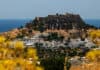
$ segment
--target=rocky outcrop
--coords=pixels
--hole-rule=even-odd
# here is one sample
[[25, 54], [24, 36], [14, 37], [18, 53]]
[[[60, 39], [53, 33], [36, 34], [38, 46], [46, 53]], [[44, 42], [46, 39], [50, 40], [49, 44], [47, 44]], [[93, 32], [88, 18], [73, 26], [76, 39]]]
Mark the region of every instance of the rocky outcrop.
[[49, 15], [45, 17], [37, 17], [31, 22], [27, 24], [26, 25], [27, 28], [31, 28], [35, 30], [38, 30], [43, 31], [47, 29], [53, 30], [56, 29], [58, 30], [63, 29], [65, 30], [74, 29], [72, 28], [77, 29], [82, 29], [91, 27], [93, 27], [89, 25], [84, 22], [80, 16], [81, 15], [75, 14], [71, 14], [68, 13], [64, 14], [59, 14], [53, 15]]

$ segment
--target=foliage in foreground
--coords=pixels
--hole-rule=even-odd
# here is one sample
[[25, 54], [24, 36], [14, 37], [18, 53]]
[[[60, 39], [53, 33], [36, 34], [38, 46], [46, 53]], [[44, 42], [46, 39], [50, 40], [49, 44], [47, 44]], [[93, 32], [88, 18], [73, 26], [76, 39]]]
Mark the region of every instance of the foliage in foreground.
[[29, 47], [25, 48], [24, 45], [23, 41], [17, 41], [7, 40], [4, 36], [0, 36], [0, 70], [43, 70], [42, 66], [41, 68], [40, 65], [37, 65], [38, 60], [37, 51], [35, 48]]

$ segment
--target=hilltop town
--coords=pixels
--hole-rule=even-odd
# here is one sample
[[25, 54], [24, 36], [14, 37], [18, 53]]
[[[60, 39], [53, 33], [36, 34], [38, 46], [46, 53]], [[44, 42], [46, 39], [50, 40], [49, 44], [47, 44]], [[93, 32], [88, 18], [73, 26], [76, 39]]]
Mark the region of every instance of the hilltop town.
[[[25, 52], [25, 49], [28, 53], [27, 48], [33, 48], [37, 50], [37, 55], [34, 56], [37, 56], [38, 54], [39, 59], [38, 59], [41, 63], [41, 64], [45, 69], [46, 70], [64, 70], [64, 62], [66, 65], [66, 59], [64, 58], [68, 57], [71, 61], [71, 63], [74, 67], [74, 65], [81, 65], [82, 61], [84, 60], [80, 59], [84, 57], [87, 59], [91, 62], [92, 61], [98, 60], [98, 62], [100, 58], [95, 59], [93, 59], [97, 57], [95, 56], [100, 56], [100, 54], [95, 53], [93, 56], [94, 57], [92, 60], [92, 55], [88, 54], [88, 55], [86, 54], [92, 50], [100, 49], [100, 30], [95, 27], [85, 23], [80, 16], [81, 15], [75, 14], [65, 13], [67, 14], [63, 14], [49, 15], [45, 17], [36, 17], [33, 21], [29, 22], [23, 27], [22, 27], [6, 32], [0, 34], [0, 47], [4, 49], [5, 47], [2, 47], [6, 44], [6, 49], [11, 48], [17, 48], [15, 49], [16, 51], [14, 57], [12, 56], [5, 56], [9, 54], [6, 53], [6, 55], [3, 55], [3, 59], [1, 56], [1, 60], [5, 59], [5, 57], [20, 58], [15, 56], [20, 55], [24, 56], [22, 58], [26, 60], [27, 60], [28, 56], [25, 56], [23, 52]], [[33, 56], [29, 58], [35, 59]], [[1, 53], [1, 55], [6, 52]], [[77, 59], [75, 58], [78, 57]], [[35, 69], [30, 69], [33, 70]], [[19, 46], [16, 46], [17, 45]], [[24, 58], [25, 57], [27, 58]], [[52, 66], [49, 66], [50, 65]]]

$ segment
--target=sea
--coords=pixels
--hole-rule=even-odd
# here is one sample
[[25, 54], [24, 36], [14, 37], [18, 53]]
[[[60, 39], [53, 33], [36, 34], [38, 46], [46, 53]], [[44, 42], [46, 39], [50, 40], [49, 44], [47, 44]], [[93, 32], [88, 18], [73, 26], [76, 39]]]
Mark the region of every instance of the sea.
[[24, 25], [32, 20], [30, 19], [0, 19], [0, 33], [3, 32], [4, 32], [14, 29], [14, 28], [18, 28], [22, 26], [26, 26]]
[[100, 28], [100, 19], [85, 19], [85, 21], [84, 19], [85, 23], [92, 25], [98, 28]]
[[[15, 28], [19, 28], [21, 26], [25, 26], [26, 23], [32, 21], [32, 19], [0, 19], [0, 33], [3, 32], [5, 32], [11, 30]], [[85, 19], [84, 21], [88, 24], [98, 27], [100, 27], [100, 20], [98, 19]]]

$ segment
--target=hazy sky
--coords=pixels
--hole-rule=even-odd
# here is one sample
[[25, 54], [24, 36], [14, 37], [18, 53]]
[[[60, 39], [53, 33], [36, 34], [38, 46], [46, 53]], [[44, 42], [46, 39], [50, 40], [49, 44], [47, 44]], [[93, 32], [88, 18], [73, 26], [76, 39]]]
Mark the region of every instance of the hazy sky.
[[18, 18], [16, 19], [25, 18], [34, 18], [36, 16], [47, 16], [49, 14], [61, 13], [65, 13], [66, 12], [79, 14], [84, 18], [100, 19], [100, 0], [0, 0], [0, 19], [9, 18], [14, 19]]

